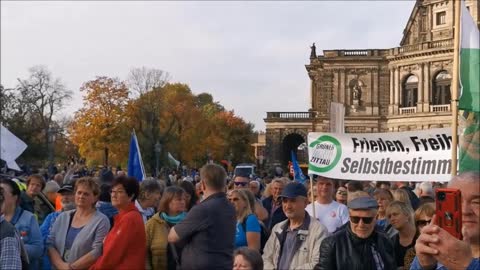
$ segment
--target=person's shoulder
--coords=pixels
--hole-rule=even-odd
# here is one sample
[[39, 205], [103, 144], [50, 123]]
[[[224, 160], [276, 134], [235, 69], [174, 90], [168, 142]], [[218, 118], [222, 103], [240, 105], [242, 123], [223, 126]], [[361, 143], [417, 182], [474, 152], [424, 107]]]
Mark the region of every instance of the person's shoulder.
[[256, 215], [255, 214], [251, 214], [247, 216], [246, 221], [247, 222], [259, 222], [259, 221]]
[[273, 226], [273, 227], [271, 231], [273, 232], [271, 233], [276, 232], [281, 233], [283, 229], [283, 228], [288, 221], [288, 219], [285, 220], [280, 222]]
[[16, 231], [15, 226], [5, 220], [2, 220], [0, 223], [0, 239], [2, 239], [2, 240], [8, 237], [15, 237], [15, 233]]
[[96, 210], [94, 218], [100, 222], [105, 222], [110, 223], [109, 218], [104, 214], [100, 211], [98, 210]]
[[319, 221], [315, 218], [311, 217], [310, 219], [309, 230], [322, 231], [328, 231], [327, 227], [324, 225]]
[[347, 206], [334, 200], [333, 200], [331, 204], [331, 207], [337, 208], [342, 210], [346, 210], [348, 209]]
[[31, 212], [22, 208], [20, 211], [21, 211], [19, 219], [20, 220], [25, 219], [23, 220], [28, 219], [35, 218], [34, 214]]

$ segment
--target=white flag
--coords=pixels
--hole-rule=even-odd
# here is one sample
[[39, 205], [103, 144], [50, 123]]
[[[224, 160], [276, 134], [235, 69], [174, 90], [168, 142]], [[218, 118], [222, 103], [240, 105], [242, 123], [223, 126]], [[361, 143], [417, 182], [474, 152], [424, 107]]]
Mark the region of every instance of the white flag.
[[168, 156], [169, 160], [173, 162], [177, 167], [180, 165], [180, 161], [176, 160], [170, 152], [168, 152]]
[[20, 171], [19, 167], [15, 161], [25, 150], [27, 146], [24, 142], [17, 137], [6, 128], [0, 124], [0, 159], [4, 160], [7, 164], [8, 168]]
[[330, 131], [331, 133], [342, 134], [344, 133], [344, 123], [345, 109], [343, 103], [331, 102], [330, 111]]

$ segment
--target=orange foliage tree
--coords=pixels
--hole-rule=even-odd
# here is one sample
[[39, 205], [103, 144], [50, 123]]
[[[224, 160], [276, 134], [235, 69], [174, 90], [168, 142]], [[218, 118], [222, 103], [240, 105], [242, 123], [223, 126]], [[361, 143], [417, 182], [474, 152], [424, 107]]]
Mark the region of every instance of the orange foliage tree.
[[94, 165], [99, 164], [103, 160], [104, 165], [112, 164], [117, 165], [125, 164], [128, 154], [128, 147], [130, 132], [126, 125], [126, 109], [128, 102], [128, 89], [124, 83], [115, 78], [103, 77], [97, 77], [96, 79], [85, 83], [80, 90], [85, 93], [84, 99], [83, 108], [76, 112], [73, 120], [70, 125], [69, 129], [70, 137], [73, 143], [78, 146], [81, 156], [86, 158], [89, 165]]

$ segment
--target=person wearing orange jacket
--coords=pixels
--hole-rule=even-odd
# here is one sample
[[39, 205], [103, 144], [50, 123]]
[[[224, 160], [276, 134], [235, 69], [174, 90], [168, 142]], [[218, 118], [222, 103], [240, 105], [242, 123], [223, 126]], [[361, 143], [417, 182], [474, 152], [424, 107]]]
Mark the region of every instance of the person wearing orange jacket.
[[119, 213], [114, 218], [114, 224], [112, 229], [107, 235], [104, 241], [102, 256], [98, 258], [95, 264], [90, 267], [90, 270], [119, 269], [145, 269], [146, 245], [146, 237], [145, 228], [142, 217], [140, 213], [135, 206], [134, 202], [139, 193], [139, 185], [136, 179], [132, 177], [120, 176], [113, 180], [111, 195], [111, 201], [113, 206], [118, 209]]

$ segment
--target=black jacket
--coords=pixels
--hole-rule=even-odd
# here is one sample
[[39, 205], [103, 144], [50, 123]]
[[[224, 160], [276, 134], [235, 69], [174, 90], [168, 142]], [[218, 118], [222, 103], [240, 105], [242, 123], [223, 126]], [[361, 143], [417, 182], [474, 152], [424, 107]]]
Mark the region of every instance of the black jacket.
[[384, 265], [384, 270], [395, 270], [396, 266], [395, 255], [393, 245], [390, 239], [383, 233], [375, 230], [370, 237], [366, 239], [362, 239], [355, 236], [351, 230], [349, 222], [346, 227], [338, 230], [332, 235], [322, 241], [320, 249], [320, 257], [319, 262], [314, 269], [321, 270], [368, 270], [372, 270], [376, 269], [371, 247], [373, 246], [380, 255]]
[[268, 221], [264, 222], [267, 227], [270, 232], [274, 226], [278, 223], [279, 223], [287, 219], [283, 211], [282, 205], [279, 206], [271, 216], [271, 214], [273, 197], [271, 196], [269, 197], [264, 199], [262, 202], [263, 207], [267, 210], [269, 216], [268, 217]]

